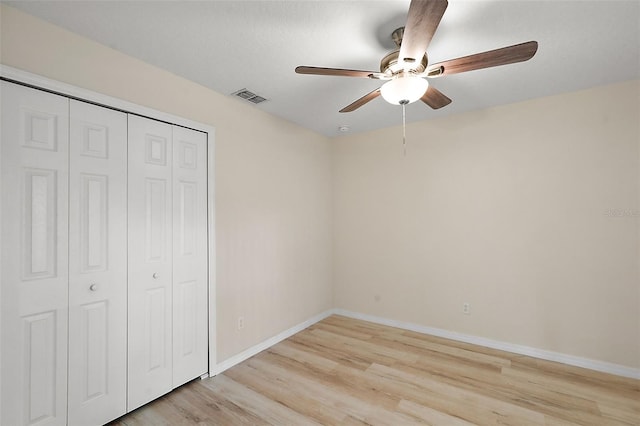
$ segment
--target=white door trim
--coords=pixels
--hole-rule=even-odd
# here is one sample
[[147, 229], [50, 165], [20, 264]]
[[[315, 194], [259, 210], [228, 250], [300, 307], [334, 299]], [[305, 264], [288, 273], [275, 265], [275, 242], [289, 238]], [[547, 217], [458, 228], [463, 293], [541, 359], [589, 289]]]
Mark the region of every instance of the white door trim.
[[0, 63], [0, 78], [20, 84], [51, 92], [74, 99], [96, 104], [105, 107], [201, 131], [207, 134], [208, 152], [207, 172], [208, 196], [208, 234], [209, 254], [208, 263], [209, 295], [208, 299], [209, 305], [209, 375], [213, 373], [217, 364], [216, 353], [217, 349], [216, 338], [216, 285], [215, 274], [216, 270], [215, 223], [215, 177], [214, 173], [215, 159], [215, 130], [213, 126], [170, 114], [120, 99], [82, 88], [14, 68]]

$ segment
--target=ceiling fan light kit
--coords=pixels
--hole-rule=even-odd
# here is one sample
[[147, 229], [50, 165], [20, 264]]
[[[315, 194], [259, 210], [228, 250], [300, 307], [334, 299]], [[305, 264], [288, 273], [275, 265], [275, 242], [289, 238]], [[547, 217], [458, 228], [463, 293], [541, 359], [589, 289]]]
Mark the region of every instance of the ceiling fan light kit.
[[421, 99], [427, 90], [429, 85], [427, 80], [412, 74], [401, 73], [383, 85], [380, 89], [381, 94], [384, 100], [391, 104], [398, 105], [404, 105], [409, 104]]
[[426, 79], [445, 76], [452, 74], [526, 61], [532, 58], [537, 51], [538, 44], [535, 40], [433, 64], [429, 64], [426, 51], [448, 5], [448, 0], [411, 0], [405, 27], [396, 29], [391, 36], [399, 48], [384, 56], [380, 64], [380, 72], [320, 67], [300, 66], [295, 69], [296, 73], [304, 74], [353, 77], [388, 80], [383, 86], [363, 96], [339, 111], [350, 112], [355, 110], [381, 95], [389, 103], [395, 105], [404, 105], [421, 100], [433, 109], [439, 109], [451, 103], [451, 99], [429, 84]]

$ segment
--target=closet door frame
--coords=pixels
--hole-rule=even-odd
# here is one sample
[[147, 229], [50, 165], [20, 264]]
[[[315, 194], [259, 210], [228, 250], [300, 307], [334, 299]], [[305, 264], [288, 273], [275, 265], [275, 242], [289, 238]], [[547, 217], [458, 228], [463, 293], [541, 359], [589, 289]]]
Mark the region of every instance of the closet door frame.
[[0, 63], [0, 79], [44, 90], [70, 98], [92, 103], [109, 108], [200, 131], [207, 135], [207, 183], [208, 273], [208, 357], [208, 375], [215, 375], [218, 371], [217, 365], [216, 314], [216, 276], [215, 217], [215, 176], [214, 172], [215, 162], [215, 127], [180, 117], [96, 92], [71, 85], [11, 67]]

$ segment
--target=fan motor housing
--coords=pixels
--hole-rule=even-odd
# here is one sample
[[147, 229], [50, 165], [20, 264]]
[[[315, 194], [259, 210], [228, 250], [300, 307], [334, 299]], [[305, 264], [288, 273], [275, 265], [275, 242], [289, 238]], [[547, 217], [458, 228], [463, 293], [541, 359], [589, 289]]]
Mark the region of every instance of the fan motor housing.
[[381, 61], [380, 66], [380, 72], [394, 75], [404, 71], [410, 71], [416, 73], [420, 73], [424, 72], [428, 64], [428, 59], [426, 53], [423, 56], [420, 62], [412, 61], [414, 62], [398, 63], [398, 59], [401, 45], [404, 34], [404, 27], [400, 27], [392, 32], [391, 37], [398, 48], [385, 56]]
[[400, 51], [401, 50], [397, 49], [386, 55], [380, 62], [380, 71], [384, 73], [389, 73], [393, 75], [403, 71], [411, 71], [416, 73], [420, 73], [424, 72], [428, 63], [427, 53], [424, 54], [420, 62], [414, 62], [407, 68], [408, 63], [399, 63], [398, 59]]

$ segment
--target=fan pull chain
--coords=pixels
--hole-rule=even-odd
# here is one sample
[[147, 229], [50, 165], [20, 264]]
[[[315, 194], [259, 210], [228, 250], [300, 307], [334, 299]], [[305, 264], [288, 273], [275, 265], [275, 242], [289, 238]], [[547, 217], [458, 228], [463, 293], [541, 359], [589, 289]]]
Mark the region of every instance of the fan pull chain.
[[403, 155], [406, 156], [407, 149], [406, 144], [406, 115], [405, 111], [406, 103], [402, 103], [403, 126]]

